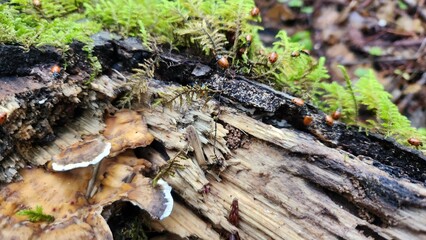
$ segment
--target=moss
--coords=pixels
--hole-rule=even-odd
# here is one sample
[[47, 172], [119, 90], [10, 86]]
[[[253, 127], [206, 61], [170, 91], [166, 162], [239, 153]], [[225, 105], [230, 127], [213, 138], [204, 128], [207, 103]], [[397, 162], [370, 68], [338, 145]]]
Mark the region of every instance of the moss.
[[89, 36], [97, 32], [101, 29], [101, 25], [92, 21], [81, 20], [81, 15], [77, 14], [71, 14], [63, 18], [56, 18], [52, 20], [41, 18], [35, 14], [30, 14], [22, 13], [13, 7], [5, 4], [0, 5], [0, 42], [7, 43], [20, 44], [27, 48], [31, 46], [36, 46], [49, 45], [64, 48], [74, 40], [78, 40], [87, 43], [91, 41]]

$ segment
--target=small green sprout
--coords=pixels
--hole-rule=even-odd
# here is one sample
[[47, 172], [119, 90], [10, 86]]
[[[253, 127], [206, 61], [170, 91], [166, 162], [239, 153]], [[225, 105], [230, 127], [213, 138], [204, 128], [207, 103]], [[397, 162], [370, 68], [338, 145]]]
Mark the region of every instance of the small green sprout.
[[369, 50], [369, 54], [375, 56], [381, 56], [383, 55], [383, 51], [382, 48], [375, 46], [373, 48], [372, 46]]
[[27, 216], [29, 221], [34, 222], [52, 222], [56, 219], [51, 215], [48, 215], [43, 213], [43, 210], [41, 206], [36, 206], [35, 210], [30, 209], [26, 209], [18, 211], [16, 214], [20, 216]]

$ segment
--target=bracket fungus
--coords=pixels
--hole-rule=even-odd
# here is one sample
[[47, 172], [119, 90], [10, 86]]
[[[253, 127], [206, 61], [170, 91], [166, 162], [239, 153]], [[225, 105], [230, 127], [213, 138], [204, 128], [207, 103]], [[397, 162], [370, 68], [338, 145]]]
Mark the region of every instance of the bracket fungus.
[[[49, 171], [42, 168], [25, 169], [21, 171], [23, 181], [7, 185], [0, 190], [0, 239], [112, 239], [112, 234], [106, 221], [101, 215], [103, 208], [117, 201], [127, 201], [147, 211], [152, 218], [161, 220], [169, 216], [173, 208], [173, 199], [171, 195], [171, 187], [162, 179], [158, 180], [156, 187], [152, 186], [152, 179], [144, 176], [143, 173], [152, 171], [152, 165], [149, 161], [136, 157], [132, 151], [123, 152], [127, 149], [149, 145], [155, 139], [149, 132], [141, 114], [128, 110], [118, 112], [113, 116], [107, 116], [104, 135], [91, 136], [69, 146], [53, 157], [48, 164]], [[33, 209], [39, 206], [43, 207], [43, 213], [53, 218], [53, 222], [32, 222], [24, 216], [17, 214], [23, 209]], [[95, 165], [95, 169], [91, 169], [90, 165]]]
[[81, 141], [71, 145], [62, 151], [58, 154], [52, 157], [52, 161], [48, 162], [48, 169], [55, 171], [67, 171], [78, 168], [82, 168], [86, 167], [90, 165], [94, 165], [93, 169], [93, 173], [88, 185], [86, 193], [86, 197], [91, 197], [93, 194], [93, 190], [94, 182], [97, 176], [100, 162], [102, 160], [110, 154], [111, 143], [105, 141], [102, 137], [90, 136]]
[[[99, 191], [90, 199], [85, 199], [84, 192], [92, 174], [91, 168], [80, 168], [62, 172], [50, 172], [40, 168], [22, 170], [23, 181], [7, 185], [0, 192], [0, 239], [112, 239], [112, 234], [106, 222], [102, 217], [101, 213], [104, 207], [116, 201], [128, 201], [145, 210], [155, 219], [163, 219], [170, 215], [173, 205], [170, 186], [162, 180], [158, 182], [158, 187], [152, 187], [151, 180], [140, 173], [141, 169], [150, 167], [150, 163], [145, 160], [124, 154], [113, 158], [105, 159], [101, 164], [99, 177], [100, 183]], [[16, 214], [19, 210], [37, 207], [42, 205], [44, 213], [53, 216], [55, 220], [51, 223], [43, 222], [33, 223], [24, 217]]]
[[57, 155], [53, 156], [52, 161], [48, 163], [48, 168], [54, 171], [67, 171], [72, 169], [85, 167], [99, 163], [99, 162], [110, 154], [111, 143], [105, 141], [101, 138], [92, 136], [74, 144], [73, 144], [62, 151]]
[[142, 115], [137, 112], [129, 110], [121, 110], [112, 115], [107, 116], [106, 121], [106, 128], [103, 134], [106, 139], [112, 144], [111, 152], [109, 156], [113, 157], [129, 148], [143, 147], [149, 145], [155, 139], [148, 131], [148, 127], [143, 119]]

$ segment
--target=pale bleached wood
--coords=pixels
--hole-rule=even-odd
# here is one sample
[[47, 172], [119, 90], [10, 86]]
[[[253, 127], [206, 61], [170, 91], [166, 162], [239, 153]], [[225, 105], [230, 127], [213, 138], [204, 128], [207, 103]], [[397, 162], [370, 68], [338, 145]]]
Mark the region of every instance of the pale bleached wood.
[[173, 212], [169, 217], [162, 221], [153, 221], [150, 226], [157, 231], [166, 231], [172, 232], [178, 235], [183, 238], [191, 236], [196, 236], [202, 239], [219, 240], [220, 236], [217, 232], [213, 230], [211, 226], [204, 221], [197, 215], [189, 209], [184, 205], [178, 202], [175, 202]]
[[[373, 166], [371, 162], [359, 159], [346, 152], [325, 146], [309, 135], [292, 129], [277, 129], [230, 109], [223, 108], [218, 118], [223, 122], [243, 131], [251, 136], [248, 146], [235, 150], [227, 161], [229, 167], [219, 173], [222, 181], [218, 182], [207, 173], [207, 177], [211, 185], [211, 193], [202, 194], [190, 184], [197, 176], [182, 175], [166, 178], [176, 193], [182, 197], [189, 206], [206, 219], [216, 228], [233, 232], [238, 231], [242, 239], [367, 239], [369, 235], [362, 232], [366, 229], [385, 239], [422, 239], [426, 237], [425, 208], [421, 206], [426, 195], [424, 186], [401, 179], [395, 179], [385, 172]], [[358, 183], [367, 180], [381, 179], [393, 182], [418, 197], [417, 206], [400, 208], [365, 192], [372, 190]], [[358, 216], [357, 212], [365, 208], [392, 224], [386, 227], [372, 224]], [[227, 221], [231, 203], [234, 198], [239, 199], [241, 222], [237, 229]], [[158, 129], [154, 124], [159, 124], [163, 130], [167, 129], [165, 121], [153, 122], [147, 118], [151, 128]], [[343, 205], [328, 194], [344, 199]], [[150, 115], [161, 115], [154, 119], [164, 119], [163, 113], [158, 112]], [[162, 139], [166, 146], [177, 139], [169, 138], [167, 142]], [[208, 152], [212, 145], [206, 144], [203, 151]], [[353, 212], [346, 207], [359, 206]], [[392, 194], [391, 188], [384, 194]], [[180, 117], [176, 117], [178, 127]], [[197, 174], [195, 170], [190, 174]]]

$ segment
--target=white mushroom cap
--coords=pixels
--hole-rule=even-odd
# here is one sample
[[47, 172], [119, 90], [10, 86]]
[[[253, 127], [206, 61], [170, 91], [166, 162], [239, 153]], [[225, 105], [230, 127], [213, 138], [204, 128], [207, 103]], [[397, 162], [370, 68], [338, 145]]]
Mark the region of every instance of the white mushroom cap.
[[173, 199], [171, 195], [171, 191], [172, 189], [170, 185], [162, 179], [159, 179], [157, 182], [157, 186], [159, 186], [164, 194], [165, 199], [166, 201], [164, 205], [165, 205], [165, 209], [163, 213], [160, 217], [159, 220], [162, 220], [170, 215], [172, 211], [174, 202], [173, 203]]

